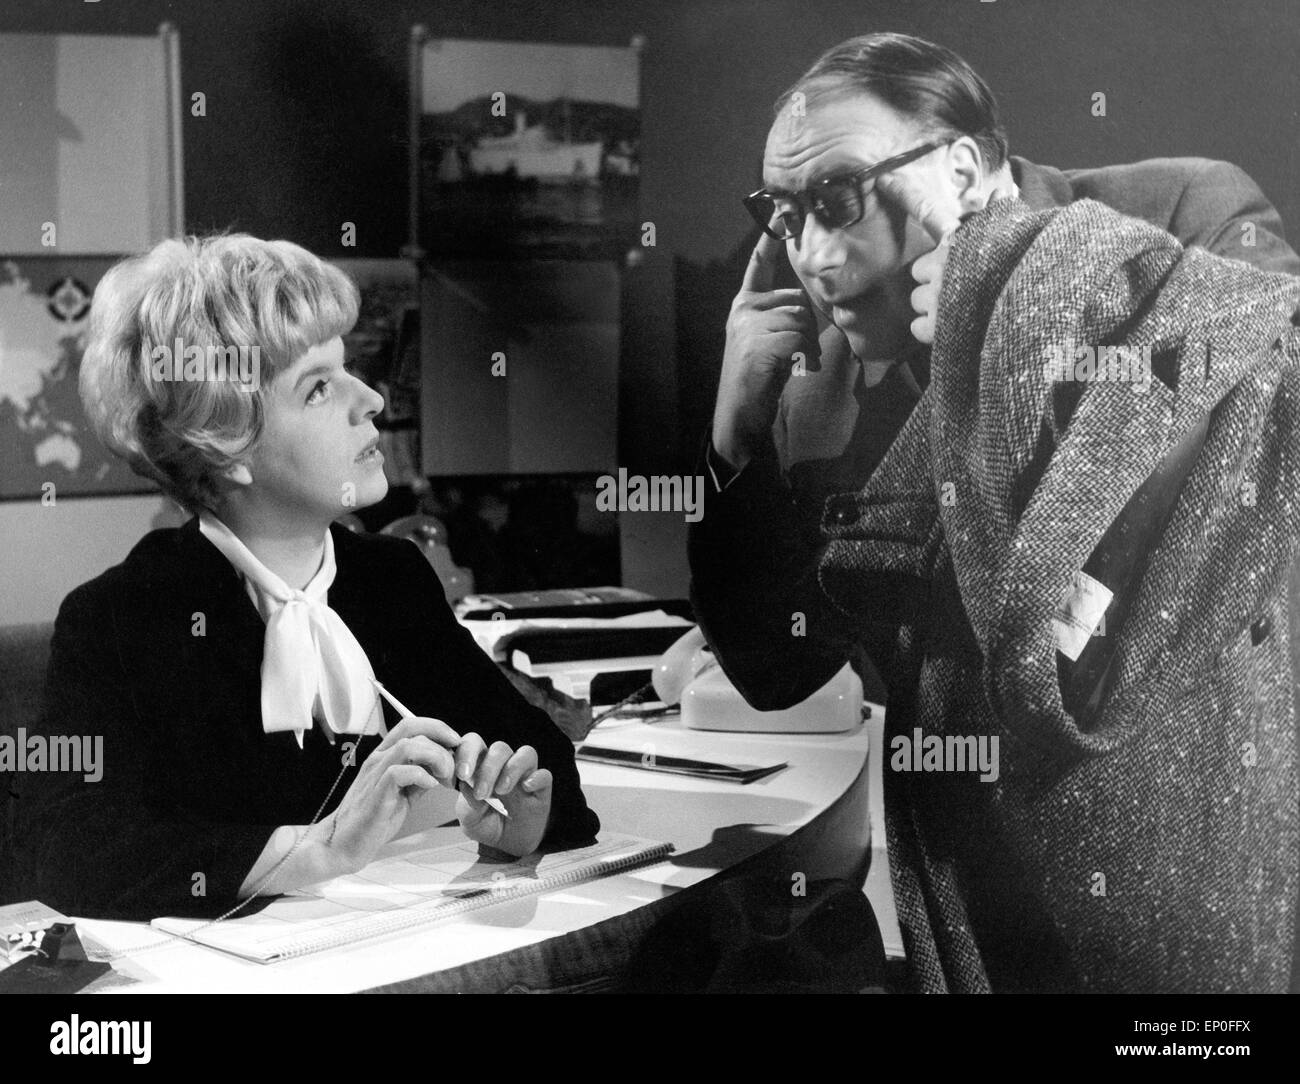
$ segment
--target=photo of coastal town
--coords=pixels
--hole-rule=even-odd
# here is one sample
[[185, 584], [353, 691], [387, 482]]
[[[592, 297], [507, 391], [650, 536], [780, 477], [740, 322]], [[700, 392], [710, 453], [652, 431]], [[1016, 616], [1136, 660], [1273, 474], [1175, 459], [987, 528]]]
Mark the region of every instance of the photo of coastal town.
[[471, 254], [479, 258], [527, 256], [544, 259], [616, 259], [636, 240], [640, 124], [638, 47], [548, 45], [440, 40], [426, 43], [423, 60], [423, 111], [420, 124], [420, 242], [431, 258]]

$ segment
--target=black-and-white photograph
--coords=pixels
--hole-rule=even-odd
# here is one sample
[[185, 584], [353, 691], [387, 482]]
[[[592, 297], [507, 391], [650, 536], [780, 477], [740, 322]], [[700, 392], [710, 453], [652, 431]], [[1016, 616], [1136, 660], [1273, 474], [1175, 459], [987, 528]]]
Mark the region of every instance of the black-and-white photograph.
[[421, 58], [420, 170], [424, 244], [436, 254], [504, 257], [617, 258], [635, 235], [640, 142], [639, 51], [635, 44], [620, 47], [507, 42], [438, 40], [425, 43]]
[[[1074, 1065], [1259, 1058], [1285, 1049], [1284, 994], [1300, 992], [1300, 12], [1290, 0], [877, 0], [312, 0], [2, 0], [0, 16], [0, 993], [24, 1015], [6, 1034], [15, 1056], [108, 1055], [178, 1069], [240, 1028], [281, 1067], [310, 1072], [325, 1043], [275, 1057], [290, 1023], [319, 1019], [306, 994], [767, 994], [774, 1036], [809, 995], [867, 996], [864, 1034], [904, 1064], [989, 1050], [1017, 1069], [1064, 1049]], [[343, 1018], [394, 1041], [429, 1008], [351, 1001]], [[759, 1045], [748, 1030], [693, 1012], [685, 1030], [711, 1046]], [[253, 1022], [235, 1000], [182, 994], [270, 994]]]

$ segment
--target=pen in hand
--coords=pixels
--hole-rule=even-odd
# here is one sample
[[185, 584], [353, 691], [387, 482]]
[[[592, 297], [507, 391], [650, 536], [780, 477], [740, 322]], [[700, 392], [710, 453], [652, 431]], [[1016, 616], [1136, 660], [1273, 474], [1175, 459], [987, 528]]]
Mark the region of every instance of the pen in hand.
[[[387, 702], [396, 710], [403, 719], [415, 717], [415, 713], [405, 706], [395, 697], [376, 678], [371, 677], [371, 682]], [[509, 818], [509, 813], [504, 805], [499, 799], [489, 796], [481, 800], [504, 817]], [[473, 793], [467, 781], [461, 780], [458, 785], [466, 792], [467, 797], [473, 798]]]

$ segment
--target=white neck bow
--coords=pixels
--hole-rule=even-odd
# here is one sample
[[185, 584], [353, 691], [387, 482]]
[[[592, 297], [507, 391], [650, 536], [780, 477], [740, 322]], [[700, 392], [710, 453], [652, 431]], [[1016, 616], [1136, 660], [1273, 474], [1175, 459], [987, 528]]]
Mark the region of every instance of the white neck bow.
[[327, 605], [327, 592], [337, 573], [332, 535], [326, 530], [324, 557], [320, 568], [303, 590], [291, 589], [284, 580], [264, 566], [228, 527], [209, 512], [200, 513], [200, 532], [241, 572], [266, 626], [261, 673], [261, 707], [264, 732], [294, 731], [299, 747], [316, 714], [327, 731], [337, 734], [387, 733], [372, 680], [374, 673], [366, 653], [338, 614]]

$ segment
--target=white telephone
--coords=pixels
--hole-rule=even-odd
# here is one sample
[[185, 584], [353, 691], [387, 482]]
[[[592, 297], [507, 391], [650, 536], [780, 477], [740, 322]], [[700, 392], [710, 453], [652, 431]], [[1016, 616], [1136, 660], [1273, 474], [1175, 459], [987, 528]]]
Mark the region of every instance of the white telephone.
[[862, 721], [863, 695], [860, 679], [847, 664], [818, 691], [791, 708], [765, 712], [751, 707], [723, 672], [697, 625], [666, 650], [653, 673], [652, 682], [658, 698], [666, 704], [680, 704], [683, 725], [691, 729], [773, 733], [829, 733], [850, 730]]

